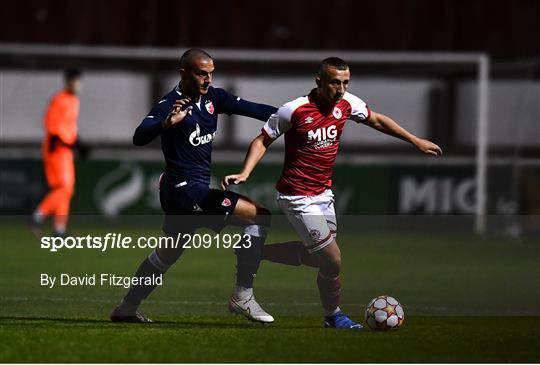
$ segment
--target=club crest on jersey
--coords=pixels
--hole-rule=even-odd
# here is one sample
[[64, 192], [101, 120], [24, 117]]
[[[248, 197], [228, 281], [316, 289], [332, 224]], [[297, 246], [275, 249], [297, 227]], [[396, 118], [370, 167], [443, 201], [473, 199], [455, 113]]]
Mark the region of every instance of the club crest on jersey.
[[206, 110], [207, 110], [209, 114], [213, 114], [214, 112], [214, 106], [211, 100], [207, 100], [205, 103]]
[[321, 234], [319, 230], [313, 229], [314, 230], [310, 230], [309, 233], [312, 239], [316, 241], [320, 240], [321, 238]]
[[226, 198], [225, 197], [221, 204], [222, 206], [227, 207], [231, 206], [232, 202], [231, 203], [230, 199]]
[[340, 108], [336, 107], [334, 107], [333, 112], [332, 112], [334, 117], [337, 119], [340, 119], [342, 116], [342, 112]]
[[199, 124], [197, 122], [195, 129], [195, 131], [190, 134], [189, 139], [190, 143], [194, 146], [197, 146], [212, 142], [213, 138], [214, 138], [215, 132], [213, 133], [209, 133], [205, 135], [201, 136], [201, 133]]

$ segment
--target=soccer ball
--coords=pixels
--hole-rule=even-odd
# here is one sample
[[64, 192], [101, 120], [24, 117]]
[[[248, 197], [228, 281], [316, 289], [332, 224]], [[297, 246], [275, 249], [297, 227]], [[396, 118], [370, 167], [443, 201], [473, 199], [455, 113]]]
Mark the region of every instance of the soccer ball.
[[396, 299], [390, 296], [383, 295], [375, 298], [370, 301], [366, 309], [365, 318], [368, 326], [373, 330], [381, 331], [396, 330], [404, 323], [404, 312], [402, 307]]

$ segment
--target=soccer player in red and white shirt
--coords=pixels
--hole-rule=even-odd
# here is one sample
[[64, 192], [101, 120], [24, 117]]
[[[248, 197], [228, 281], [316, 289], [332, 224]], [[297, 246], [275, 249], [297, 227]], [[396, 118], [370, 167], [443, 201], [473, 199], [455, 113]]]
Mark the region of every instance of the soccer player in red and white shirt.
[[350, 76], [349, 66], [340, 58], [332, 57], [321, 61], [316, 79], [317, 87], [306, 96], [298, 98], [283, 105], [265, 124], [260, 135], [251, 142], [241, 173], [224, 177], [222, 184], [224, 190], [230, 183], [238, 184], [246, 181], [272, 141], [285, 134], [285, 156], [283, 172], [276, 186], [278, 203], [301, 238], [303, 242], [290, 242], [265, 246], [263, 257], [270, 261], [293, 265], [307, 265], [319, 268], [317, 282], [325, 315], [324, 327], [359, 329], [363, 326], [354, 322], [339, 309], [341, 256], [336, 239], [337, 226], [332, 190], [332, 172], [345, 122], [349, 119], [413, 144], [421, 152], [437, 156], [442, 154], [441, 148], [430, 141], [414, 136], [389, 117], [371, 110], [363, 100], [347, 92]]

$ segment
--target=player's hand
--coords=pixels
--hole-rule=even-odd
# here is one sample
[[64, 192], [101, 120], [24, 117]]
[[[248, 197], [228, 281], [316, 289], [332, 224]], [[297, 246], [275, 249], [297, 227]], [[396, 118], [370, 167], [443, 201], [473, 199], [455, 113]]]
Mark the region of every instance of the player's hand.
[[61, 144], [61, 142], [60, 138], [56, 135], [53, 135], [49, 137], [48, 152], [51, 153], [55, 151]]
[[243, 174], [232, 174], [234, 175], [229, 175], [225, 176], [222, 180], [221, 185], [222, 190], [227, 190], [227, 187], [231, 184], [235, 184], [235, 185], [243, 183], [247, 181], [248, 178], [249, 177]]
[[418, 138], [414, 143], [417, 148], [422, 152], [428, 154], [434, 155], [435, 156], [439, 156], [443, 154], [442, 149], [437, 145], [429, 140]]
[[164, 128], [168, 128], [181, 122], [189, 112], [193, 109], [192, 105], [187, 106], [191, 100], [187, 97], [182, 99], [176, 100], [170, 112], [165, 121], [163, 121], [162, 125]]

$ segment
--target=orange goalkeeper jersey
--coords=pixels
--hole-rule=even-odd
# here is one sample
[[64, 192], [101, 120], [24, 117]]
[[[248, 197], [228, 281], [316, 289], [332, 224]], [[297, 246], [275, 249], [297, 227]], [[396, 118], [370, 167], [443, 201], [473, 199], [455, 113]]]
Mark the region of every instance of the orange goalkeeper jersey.
[[[44, 149], [45, 152], [49, 151], [48, 144], [51, 136], [56, 136], [66, 145], [73, 145], [77, 139], [77, 120], [79, 112], [79, 101], [77, 96], [64, 90], [62, 90], [53, 96], [45, 114], [44, 121], [45, 132]], [[69, 148], [66, 146], [57, 146], [62, 149]]]

